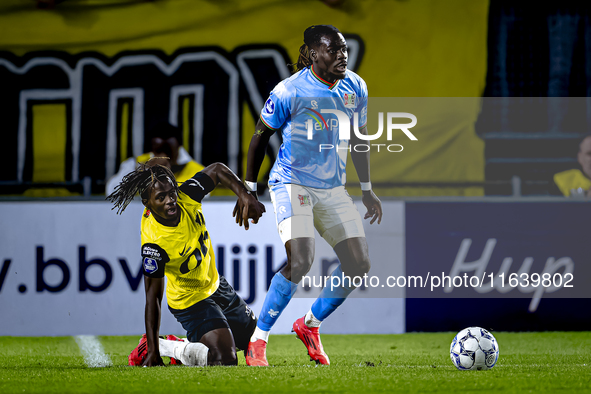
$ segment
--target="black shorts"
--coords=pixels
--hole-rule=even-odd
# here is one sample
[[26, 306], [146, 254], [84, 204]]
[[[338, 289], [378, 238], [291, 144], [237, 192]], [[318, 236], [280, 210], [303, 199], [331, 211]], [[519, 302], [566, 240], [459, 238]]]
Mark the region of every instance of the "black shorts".
[[198, 342], [204, 334], [215, 329], [224, 328], [229, 328], [232, 332], [237, 349], [241, 350], [245, 350], [252, 335], [256, 327], [257, 321], [255, 314], [247, 305], [243, 299], [239, 296], [223, 276], [219, 276], [219, 287], [211, 296], [185, 309], [180, 310], [174, 309], [169, 306], [169, 309], [178, 321], [187, 332], [187, 337], [190, 342]]

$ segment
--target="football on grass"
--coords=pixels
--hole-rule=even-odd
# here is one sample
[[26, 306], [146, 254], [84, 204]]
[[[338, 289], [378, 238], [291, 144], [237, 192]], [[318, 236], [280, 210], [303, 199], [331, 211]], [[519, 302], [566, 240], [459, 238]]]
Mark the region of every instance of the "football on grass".
[[450, 356], [453, 363], [458, 370], [487, 370], [492, 368], [496, 364], [499, 354], [499, 347], [497, 342], [493, 335], [485, 329], [478, 327], [470, 327], [460, 331], [453, 339], [450, 348]]

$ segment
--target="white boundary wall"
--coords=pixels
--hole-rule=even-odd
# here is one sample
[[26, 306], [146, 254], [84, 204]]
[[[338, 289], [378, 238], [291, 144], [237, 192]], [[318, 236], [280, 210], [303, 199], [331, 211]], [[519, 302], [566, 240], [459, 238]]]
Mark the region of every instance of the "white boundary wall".
[[[131, 335], [144, 333], [144, 293], [142, 279], [134, 292], [132, 287], [140, 267], [140, 240], [139, 227], [142, 204], [135, 200], [121, 216], [116, 215], [108, 202], [0, 202], [0, 274], [7, 268], [6, 275], [0, 278], [0, 336]], [[234, 259], [240, 269], [239, 293], [244, 299], [252, 298], [251, 306], [258, 315], [266, 293], [269, 260], [274, 271], [285, 261], [285, 252], [276, 230], [272, 204], [266, 203], [267, 214], [247, 232], [236, 225], [231, 215], [234, 202], [205, 200], [204, 213], [218, 261], [224, 260], [224, 276], [235, 286]], [[350, 298], [324, 323], [322, 333], [403, 333], [405, 328], [404, 293], [400, 298]], [[396, 275], [404, 274], [404, 202], [388, 201], [384, 203], [385, 216], [381, 226], [365, 224], [372, 262], [385, 261]], [[271, 333], [284, 335], [290, 332], [293, 321], [306, 313], [314, 300], [313, 293], [300, 289], [279, 320]], [[311, 273], [320, 273], [323, 260], [330, 261], [336, 258], [331, 248], [317, 235], [317, 247], [315, 263]], [[161, 333], [185, 334], [163, 303]], [[98, 288], [106, 284], [108, 269], [112, 274], [110, 283], [102, 291], [80, 290], [80, 284]], [[39, 289], [48, 286], [58, 287], [63, 281], [65, 288], [55, 292]], [[63, 262], [49, 265], [44, 269], [41, 282], [41, 266], [53, 259]], [[69, 278], [66, 285], [60, 264], [67, 267]], [[250, 276], [250, 260], [254, 260], [256, 272]], [[366, 209], [358, 202], [359, 211], [363, 214]], [[85, 276], [80, 273], [87, 264]], [[257, 251], [248, 249], [254, 245]]]

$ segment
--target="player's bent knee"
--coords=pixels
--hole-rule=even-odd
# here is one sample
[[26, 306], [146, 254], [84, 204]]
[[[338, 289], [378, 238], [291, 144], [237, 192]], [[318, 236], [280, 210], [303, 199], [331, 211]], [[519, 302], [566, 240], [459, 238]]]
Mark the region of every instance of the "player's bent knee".
[[367, 259], [362, 259], [346, 262], [341, 260], [342, 268], [344, 274], [350, 277], [360, 276], [361, 277], [368, 273], [371, 268], [371, 263], [368, 257]]
[[362, 275], [364, 275], [368, 273], [370, 271], [371, 267], [371, 261], [370, 261], [368, 256], [364, 259], [360, 260], [358, 266], [358, 270], [362, 272]]
[[237, 357], [236, 353], [234, 349], [230, 349], [210, 348], [208, 356], [208, 365], [212, 366], [217, 365], [237, 365]]
[[308, 273], [313, 263], [314, 259], [315, 243], [314, 238], [310, 237], [303, 237], [301, 238], [293, 239], [286, 243], [286, 251], [288, 259], [286, 267], [282, 271], [283, 275], [287, 274], [286, 278], [295, 283], [299, 283], [302, 277]]
[[201, 337], [200, 342], [204, 343], [209, 349], [207, 360], [207, 365], [237, 365], [236, 349], [232, 333], [229, 328], [218, 328], [208, 332]]
[[368, 253], [364, 252], [362, 252], [355, 256], [354, 265], [357, 271], [358, 271], [363, 275], [369, 272], [371, 268], [371, 262]]
[[371, 268], [371, 262], [368, 254], [366, 250], [354, 248], [355, 249], [336, 247], [337, 255], [341, 263], [343, 272], [349, 276], [362, 276], [368, 273]]
[[291, 280], [295, 283], [299, 283], [302, 277], [308, 273], [311, 268], [313, 262], [312, 259], [299, 259], [296, 261], [292, 260], [291, 265]]

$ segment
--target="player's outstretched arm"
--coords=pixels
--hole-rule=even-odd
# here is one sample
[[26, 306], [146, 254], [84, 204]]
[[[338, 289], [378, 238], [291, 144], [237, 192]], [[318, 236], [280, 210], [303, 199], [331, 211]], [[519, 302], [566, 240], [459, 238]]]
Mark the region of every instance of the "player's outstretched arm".
[[243, 223], [246, 230], [249, 228], [248, 219], [252, 219], [254, 223], [258, 223], [259, 219], [265, 211], [264, 205], [258, 201], [254, 195], [248, 191], [237, 176], [225, 165], [221, 163], [215, 163], [201, 170], [213, 180], [214, 185], [221, 184], [233, 191], [238, 197], [238, 201], [233, 213], [236, 218], [236, 222], [242, 227]]
[[256, 184], [261, 165], [265, 157], [266, 150], [271, 136], [275, 133], [275, 130], [268, 127], [259, 119], [256, 125], [254, 133], [249, 146], [247, 157], [247, 165], [245, 181], [252, 182]]
[[[362, 201], [367, 209], [364, 219], [371, 218], [370, 224], [373, 224], [377, 220], [379, 225], [381, 223], [383, 212], [381, 202], [372, 190], [362, 190]], [[369, 184], [370, 180], [370, 157], [369, 152], [358, 152], [353, 149], [351, 151], [351, 157], [359, 178], [360, 182]], [[353, 145], [363, 143], [365, 143], [354, 134], [356, 133], [352, 133], [351, 142]], [[367, 127], [365, 126], [359, 130], [361, 134], [367, 135]]]
[[144, 276], [146, 298], [145, 313], [145, 324], [147, 339], [148, 353], [142, 365], [146, 367], [157, 366], [164, 366], [159, 349], [159, 330], [161, 311], [161, 302], [163, 297], [164, 283], [164, 278], [152, 278]]
[[[247, 156], [247, 167], [245, 181], [251, 194], [258, 200], [258, 196], [256, 186], [259, 171], [262, 164], [270, 137], [274, 134], [275, 130], [268, 127], [259, 119], [255, 128], [255, 132], [251, 140]], [[233, 210], [233, 215], [236, 219], [236, 223], [242, 226], [243, 222], [246, 230], [248, 228], [248, 222], [250, 206], [245, 205], [245, 202], [241, 200], [240, 195], [238, 195], [239, 198]], [[253, 222], [258, 223], [258, 219]]]

